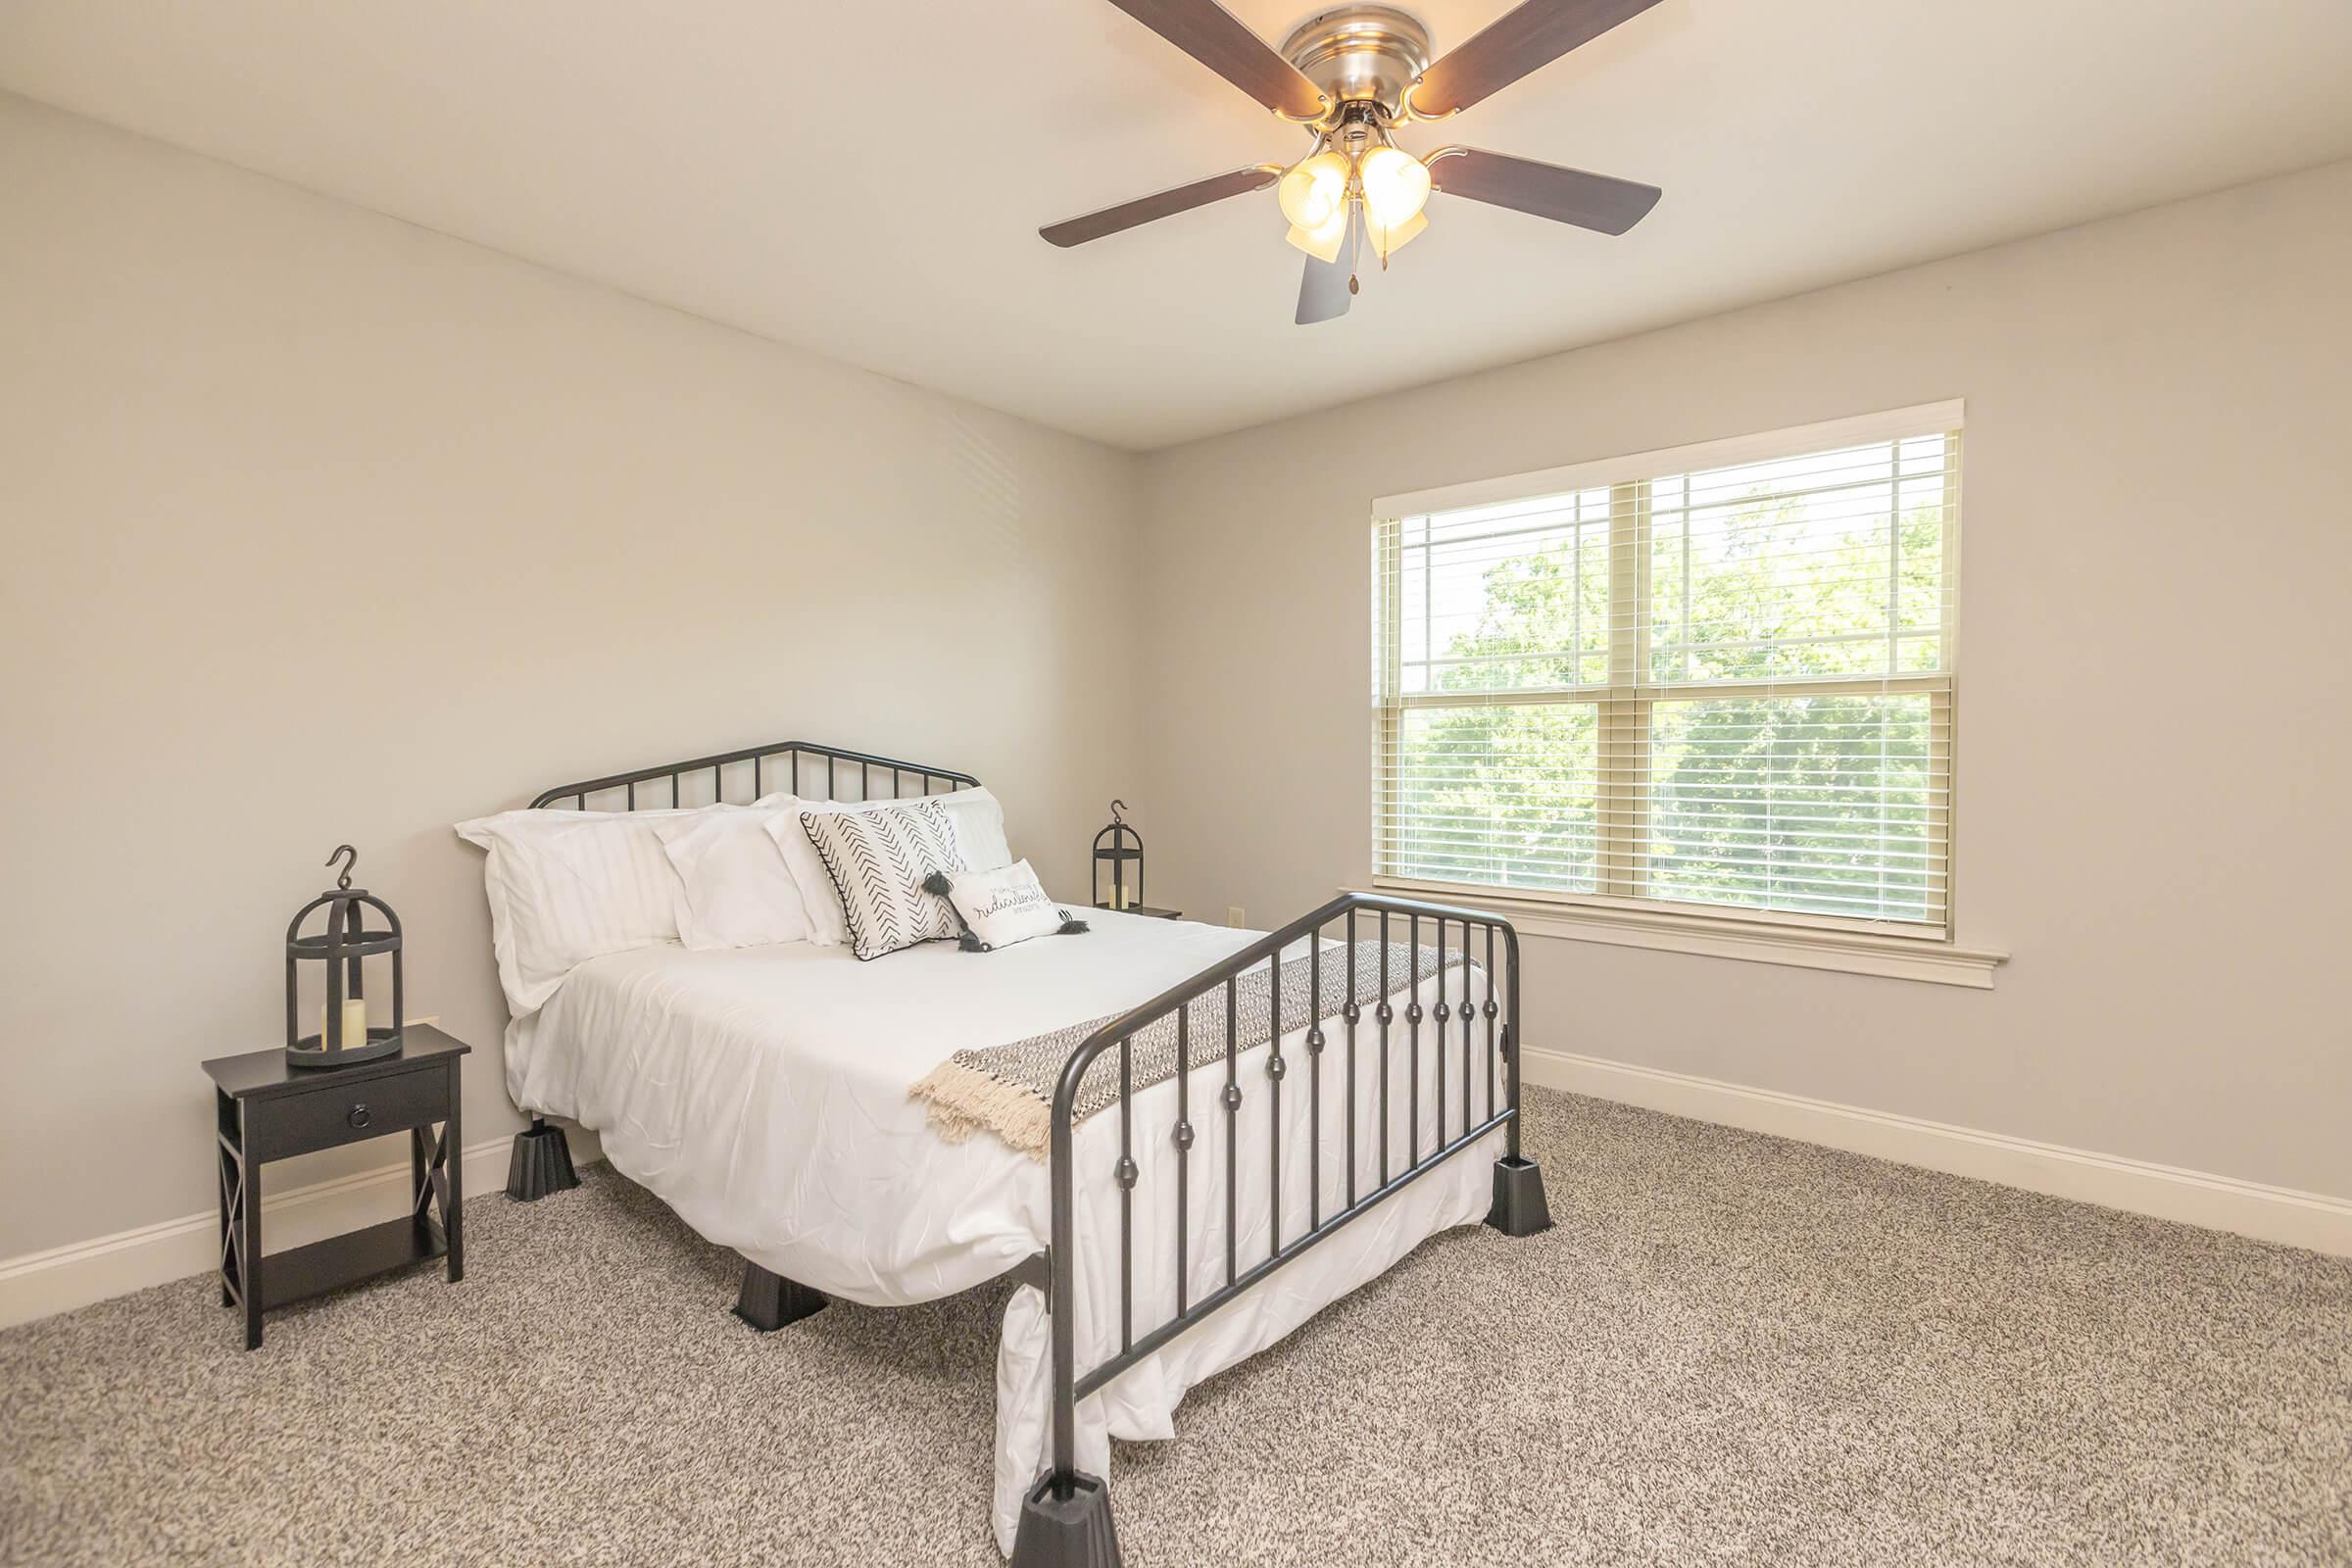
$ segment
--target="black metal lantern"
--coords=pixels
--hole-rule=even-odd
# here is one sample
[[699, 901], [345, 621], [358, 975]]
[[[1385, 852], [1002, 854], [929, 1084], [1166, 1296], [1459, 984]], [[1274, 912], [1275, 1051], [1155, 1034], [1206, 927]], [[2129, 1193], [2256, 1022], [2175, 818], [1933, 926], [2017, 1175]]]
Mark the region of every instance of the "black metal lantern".
[[[331, 853], [326, 864], [344, 859], [337, 886], [305, 905], [289, 924], [286, 942], [286, 1057], [291, 1065], [316, 1068], [343, 1066], [397, 1054], [403, 1047], [404, 998], [399, 918], [386, 903], [350, 884], [357, 851], [344, 844]], [[389, 958], [392, 1007], [390, 1027], [369, 1027], [366, 1020], [364, 960], [375, 957]], [[323, 963], [324, 999], [318, 1034], [300, 1033], [299, 965], [305, 961]], [[314, 911], [327, 909], [324, 932], [304, 936], [302, 927]], [[368, 929], [367, 908], [380, 912], [386, 929]]]
[[1112, 800], [1112, 821], [1095, 836], [1093, 858], [1093, 903], [1097, 908], [1119, 909], [1139, 909], [1144, 904], [1144, 866], [1143, 842], [1138, 832], [1123, 819], [1124, 803]]

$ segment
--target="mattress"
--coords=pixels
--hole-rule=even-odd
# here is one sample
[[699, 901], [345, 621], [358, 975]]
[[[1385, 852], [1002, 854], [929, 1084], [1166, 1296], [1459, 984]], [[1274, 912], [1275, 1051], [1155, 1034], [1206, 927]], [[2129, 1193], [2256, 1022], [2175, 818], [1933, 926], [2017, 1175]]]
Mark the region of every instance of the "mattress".
[[[506, 1069], [517, 1104], [595, 1128], [613, 1166], [660, 1197], [704, 1237], [828, 1295], [874, 1306], [900, 1305], [952, 1294], [997, 1277], [1047, 1247], [1052, 1209], [1046, 1165], [985, 1133], [952, 1144], [931, 1129], [909, 1088], [956, 1051], [1008, 1043], [1135, 1006], [1255, 940], [1259, 933], [1093, 910], [1089, 935], [1042, 938], [981, 956], [934, 943], [868, 962], [808, 943], [699, 954], [666, 945], [600, 957], [576, 968], [544, 1007], [510, 1027]], [[1291, 1070], [1272, 1095], [1263, 1046], [1234, 1064], [1244, 1099], [1231, 1123], [1240, 1150], [1227, 1247], [1225, 1060], [1217, 1052], [1186, 1083], [1199, 1139], [1188, 1157], [1187, 1286], [1195, 1299], [1271, 1252], [1277, 1221], [1289, 1241], [1346, 1203], [1348, 1114], [1340, 1024], [1310, 1082], [1301, 1018], [1281, 1043]], [[1165, 1438], [1188, 1388], [1262, 1348], [1380, 1272], [1433, 1232], [1484, 1215], [1500, 1131], [1490, 1148], [1460, 1153], [1127, 1371], [1080, 1407], [1080, 1466], [1107, 1475], [1109, 1439]], [[1119, 1114], [1115, 1108], [1081, 1123], [1075, 1141], [1077, 1338], [1082, 1370], [1119, 1348]], [[998, 1462], [992, 1519], [1007, 1550], [1022, 1493], [1043, 1467], [1050, 1390], [1047, 1318], [1040, 1293], [1022, 1288], [1009, 1301], [999, 1362]], [[1133, 1096], [1135, 1333], [1172, 1316], [1176, 1294], [1174, 1080]], [[1442, 1074], [1448, 1137], [1463, 1129], [1458, 1023], [1442, 1057], [1424, 1022], [1418, 1061], [1407, 1049], [1400, 991], [1386, 1074], [1389, 1171], [1404, 1171], [1410, 1148], [1435, 1149]], [[1370, 1192], [1381, 1169], [1382, 1067], [1369, 1019], [1359, 1030], [1354, 1101], [1356, 1192]], [[1471, 1059], [1481, 1116], [1496, 1093], [1481, 1035]], [[1279, 1098], [1283, 1152], [1279, 1215], [1266, 1152]], [[1458, 967], [1421, 985], [1425, 1006], [1465, 987]]]

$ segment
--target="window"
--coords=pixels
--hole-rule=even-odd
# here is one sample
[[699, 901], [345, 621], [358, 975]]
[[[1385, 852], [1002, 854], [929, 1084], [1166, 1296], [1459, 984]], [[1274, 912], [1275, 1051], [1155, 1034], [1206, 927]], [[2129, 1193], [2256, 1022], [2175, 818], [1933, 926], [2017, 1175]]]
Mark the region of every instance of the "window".
[[1941, 938], [1948, 929], [1961, 408], [1952, 404], [1393, 499], [1375, 508], [1375, 870], [1382, 881], [1495, 889], [1574, 902], [1660, 906]]

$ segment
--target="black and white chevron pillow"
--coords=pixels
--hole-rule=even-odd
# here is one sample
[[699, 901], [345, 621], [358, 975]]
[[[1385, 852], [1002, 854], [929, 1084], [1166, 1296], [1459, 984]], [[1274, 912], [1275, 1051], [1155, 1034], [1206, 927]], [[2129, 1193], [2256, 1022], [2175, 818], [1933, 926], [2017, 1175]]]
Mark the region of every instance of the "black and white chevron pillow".
[[960, 929], [950, 901], [923, 888], [924, 880], [936, 872], [960, 872], [966, 869], [952, 819], [934, 800], [915, 800], [901, 806], [861, 811], [802, 812], [800, 823], [827, 870], [840, 899], [853, 950], [861, 961], [929, 941], [956, 938]]

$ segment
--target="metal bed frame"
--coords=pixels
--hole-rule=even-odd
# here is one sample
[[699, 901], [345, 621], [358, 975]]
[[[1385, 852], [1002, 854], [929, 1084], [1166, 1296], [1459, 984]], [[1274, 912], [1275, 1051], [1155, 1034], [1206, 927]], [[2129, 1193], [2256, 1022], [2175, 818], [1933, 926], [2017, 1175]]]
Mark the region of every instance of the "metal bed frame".
[[[1073, 1050], [1059, 1077], [1050, 1125], [1051, 1245], [1009, 1272], [1047, 1297], [1052, 1353], [1052, 1464], [1025, 1496], [1012, 1568], [1116, 1568], [1120, 1557], [1105, 1481], [1076, 1468], [1076, 1405], [1135, 1363], [1497, 1128], [1505, 1130], [1505, 1153], [1495, 1161], [1489, 1226], [1520, 1238], [1550, 1226], [1539, 1166], [1521, 1153], [1519, 941], [1508, 919], [1470, 908], [1366, 894], [1348, 894], [1288, 924], [1103, 1025]], [[796, 740], [730, 752], [556, 787], [534, 799], [533, 808], [639, 809], [639, 786], [668, 782], [656, 808], [684, 804], [683, 784], [710, 774], [711, 803], [726, 801], [728, 781], [748, 774], [754, 799], [772, 786], [819, 800], [910, 798], [978, 784], [968, 773]], [[1091, 1069], [1109, 1053], [1117, 1053], [1119, 1155], [1109, 1177], [1119, 1190], [1119, 1351], [1082, 1371], [1076, 1361], [1074, 1103]], [[1135, 1034], [1173, 1013], [1178, 1023], [1177, 1117], [1166, 1133], [1176, 1148], [1176, 1313], [1139, 1331], [1135, 1318], [1133, 1203], [1138, 1175], [1130, 1053]], [[1279, 979], [1283, 951], [1306, 939], [1310, 997], [1321, 998], [1324, 932], [1337, 925], [1344, 933], [1348, 990], [1337, 1043], [1310, 1017], [1305, 1038], [1309, 1121], [1309, 1225], [1286, 1242], [1282, 1236], [1280, 1093], [1294, 1061], [1284, 1056]], [[1193, 1298], [1185, 1266], [1192, 1201], [1190, 1071], [1220, 1054], [1215, 1041], [1195, 1060], [1186, 1004], [1221, 989], [1225, 992], [1224, 1089], [1202, 1113], [1225, 1115], [1225, 1282]], [[1272, 1206], [1269, 1255], [1244, 1268], [1238, 1254], [1240, 1058], [1235, 1032], [1235, 993], [1242, 973], [1268, 964], [1275, 1014], [1263, 1071], [1273, 1104], [1268, 1152]], [[735, 1315], [769, 1332], [824, 1307], [824, 1295], [747, 1260]], [[1341, 1044], [1347, 1100], [1344, 1205], [1322, 1212], [1321, 1058], [1330, 1045]], [[1399, 922], [1416, 950], [1428, 924], [1439, 952], [1437, 1005], [1425, 1010], [1417, 995], [1399, 1014], [1391, 1004], [1386, 942]], [[1377, 1052], [1380, 1122], [1376, 1160], [1359, 1169], [1355, 1100], [1360, 1046]], [[1354, 1001], [1357, 933], [1376, 917], [1382, 952], [1379, 1002], [1367, 1011]], [[1389, 1131], [1390, 1064], [1398, 1034], [1408, 1061], [1407, 1149], [1392, 1151]], [[1425, 1019], [1435, 1071], [1438, 1143], [1420, 1148], [1419, 1094]], [[1447, 1137], [1447, 1041], [1457, 1041], [1461, 1067], [1458, 1134]], [[1459, 1003], [1446, 1001], [1447, 931], [1458, 928]], [[519, 1170], [527, 1140], [562, 1142], [562, 1132], [537, 1118], [515, 1144]], [[1480, 955], [1489, 980], [1483, 1004], [1470, 1000], [1470, 963]], [[823, 792], [805, 789], [809, 759], [822, 763]], [[1482, 1044], [1486, 1068], [1484, 1107], [1473, 1093]], [[839, 792], [844, 766], [858, 769], [858, 794]], [[878, 774], [891, 782], [885, 796], [873, 793]], [[1494, 1103], [1498, 1065], [1503, 1103]]]

